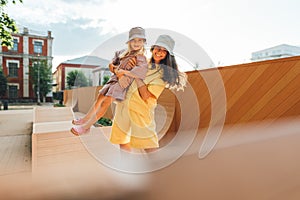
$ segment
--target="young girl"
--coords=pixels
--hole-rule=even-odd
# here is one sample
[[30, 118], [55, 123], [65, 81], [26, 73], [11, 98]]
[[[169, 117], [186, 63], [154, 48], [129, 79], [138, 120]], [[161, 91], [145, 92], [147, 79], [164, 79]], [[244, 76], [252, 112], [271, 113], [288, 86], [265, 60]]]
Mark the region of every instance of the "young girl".
[[145, 32], [144, 28], [138, 27], [133, 27], [129, 32], [129, 38], [127, 42], [128, 46], [128, 50], [117, 52], [113, 60], [109, 65], [110, 70], [114, 72], [114, 73], [109, 80], [100, 91], [96, 101], [84, 118], [71, 121], [75, 125], [80, 125], [71, 127], [71, 132], [77, 136], [89, 132], [91, 126], [100, 118], [104, 115], [110, 105], [115, 99], [120, 101], [124, 100], [126, 94], [127, 88], [122, 88], [118, 80], [121, 76], [126, 76], [130, 77], [130, 84], [135, 79], [139, 79], [143, 80], [145, 78], [148, 68], [146, 57], [144, 55], [145, 52], [144, 45], [146, 41]]

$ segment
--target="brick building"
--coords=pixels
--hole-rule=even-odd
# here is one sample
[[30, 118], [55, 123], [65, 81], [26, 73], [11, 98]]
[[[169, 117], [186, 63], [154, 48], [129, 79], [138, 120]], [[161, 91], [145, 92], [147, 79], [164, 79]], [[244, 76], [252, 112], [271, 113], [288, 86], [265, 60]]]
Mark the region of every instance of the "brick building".
[[4, 74], [7, 78], [8, 86], [7, 94], [5, 98], [9, 99], [9, 101], [36, 101], [36, 95], [33, 89], [32, 81], [30, 80], [29, 69], [32, 65], [32, 64], [38, 60], [46, 60], [48, 65], [52, 65], [52, 50], [53, 38], [51, 35], [51, 31], [48, 31], [48, 34], [43, 36], [42, 35], [34, 34], [29, 33], [28, 28], [24, 28], [22, 33], [12, 34], [14, 42], [13, 46], [10, 50], [5, 46], [0, 47], [0, 63]]
[[79, 70], [83, 72], [87, 79], [90, 84], [89, 86], [96, 85], [100, 85], [101, 81], [100, 82], [97, 78], [98, 82], [94, 84], [95, 76], [94, 78], [95, 75], [100, 76], [99, 74], [95, 74], [94, 71], [96, 69], [101, 69], [102, 78], [105, 75], [111, 75], [111, 74], [107, 66], [108, 66], [109, 61], [96, 56], [84, 56], [82, 57], [76, 58], [69, 60], [63, 62], [58, 65], [55, 72], [53, 73], [53, 77], [54, 83], [57, 87], [52, 91], [56, 92], [64, 90], [68, 88], [67, 81], [67, 77], [68, 73], [75, 70]]

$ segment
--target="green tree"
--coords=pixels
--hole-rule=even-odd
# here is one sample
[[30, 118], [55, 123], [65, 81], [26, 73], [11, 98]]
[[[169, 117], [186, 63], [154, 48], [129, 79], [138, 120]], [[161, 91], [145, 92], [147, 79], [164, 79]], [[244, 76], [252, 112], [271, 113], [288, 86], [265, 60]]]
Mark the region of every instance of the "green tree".
[[[18, 31], [15, 21], [11, 18], [10, 18], [6, 12], [4, 12], [4, 7], [10, 2], [9, 0], [0, 0], [0, 33], [1, 45], [12, 47], [13, 43], [12, 33], [17, 33]], [[18, 1], [21, 3], [24, 1], [22, 0], [11, 0], [12, 3], [14, 4]]]
[[[36, 60], [30, 68], [30, 77], [33, 82], [34, 90], [37, 95], [38, 87], [39, 86], [40, 96], [43, 99], [45, 99], [46, 95], [51, 91], [52, 87], [52, 66], [47, 64], [47, 61], [45, 60]], [[38, 84], [38, 78], [39, 80], [39, 85]]]
[[104, 76], [103, 78], [102, 85], [105, 85], [108, 81], [110, 78], [110, 76]]
[[5, 96], [6, 95], [7, 87], [7, 79], [4, 75], [2, 70], [2, 66], [0, 69], [0, 96], [1, 98]]
[[76, 86], [77, 87], [83, 87], [88, 86], [88, 81], [86, 77], [82, 71], [74, 70], [75, 71], [70, 71], [67, 75], [67, 83], [68, 89], [72, 89], [71, 88]]

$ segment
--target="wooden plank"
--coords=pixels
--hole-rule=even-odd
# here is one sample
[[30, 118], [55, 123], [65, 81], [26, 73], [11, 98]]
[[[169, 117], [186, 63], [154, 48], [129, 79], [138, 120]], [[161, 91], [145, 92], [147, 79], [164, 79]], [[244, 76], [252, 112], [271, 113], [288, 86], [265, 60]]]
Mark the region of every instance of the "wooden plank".
[[156, 129], [158, 133], [158, 136], [159, 140], [166, 134], [168, 130], [172, 128], [171, 125], [174, 118], [175, 112], [175, 95], [169, 90], [164, 90], [158, 100], [158, 105], [156, 109], [155, 110], [155, 115]]
[[[252, 118], [252, 120], [256, 120], [255, 121], [263, 119], [264, 120], [269, 118], [284, 117], [282, 114], [285, 112], [283, 111], [289, 109], [294, 102], [299, 100], [300, 96], [299, 97], [300, 74], [298, 74], [298, 76], [293, 79], [290, 83], [286, 85], [286, 87], [279, 92], [276, 96], [276, 98], [272, 98], [268, 103], [267, 105], [262, 108], [260, 112], [256, 113]], [[276, 113], [276, 110], [281, 110], [281, 112]], [[290, 115], [286, 115], [287, 118]], [[288, 101], [287, 102], [287, 103], [284, 102]]]
[[233, 68], [237, 71], [236, 72], [228, 81], [224, 82], [224, 83], [226, 90], [226, 95], [229, 102], [227, 106], [229, 111], [233, 104], [233, 101], [230, 101], [232, 99], [236, 99], [242, 96], [243, 92], [247, 90], [251, 85], [255, 79], [255, 77], [257, 77], [264, 72], [264, 70], [269, 66], [259, 66], [262, 70], [257, 70], [257, 66], [250, 66], [252, 67], [242, 68]]
[[[240, 116], [241, 115], [245, 113], [249, 108], [249, 106], [245, 107], [246, 102], [247, 104], [248, 98], [242, 98], [245, 94], [246, 93], [250, 96], [258, 90], [249, 90], [257, 80], [260, 77], [264, 74], [266, 74], [265, 71], [269, 69], [269, 64], [265, 64], [267, 65], [263, 65], [256, 68], [255, 72], [250, 75], [246, 81], [242, 84], [238, 90], [229, 97], [228, 96], [227, 107], [227, 112], [226, 123], [232, 123], [240, 118]], [[226, 89], [226, 93], [227, 92], [231, 91]], [[230, 86], [226, 86], [226, 88], [228, 87]], [[237, 116], [235, 115], [239, 115], [239, 116]]]
[[[239, 84], [235, 79], [235, 77], [248, 77], [246, 76], [241, 76], [239, 68], [233, 67], [226, 67], [219, 69], [220, 74], [221, 72], [223, 83], [223, 85], [218, 85], [218, 87], [214, 88], [218, 91], [214, 92], [219, 95], [213, 97], [212, 96], [209, 98], [213, 98], [214, 104], [219, 105], [223, 103], [223, 100], [221, 96], [220, 95], [222, 95], [225, 91], [226, 99], [228, 99], [228, 94], [230, 94], [228, 91], [234, 92], [234, 89], [229, 89], [225, 87], [226, 85], [235, 86], [239, 86]], [[253, 71], [256, 69], [253, 67], [247, 69]], [[233, 78], [234, 79], [234, 84], [230, 84]], [[238, 79], [242, 82], [243, 82], [243, 78], [242, 80]], [[205, 112], [204, 110], [203, 112]]]
[[[210, 108], [210, 97], [209, 93], [208, 88], [203, 78], [203, 76], [205, 76], [207, 72], [203, 72], [199, 73], [198, 71], [194, 71], [187, 74], [188, 76], [188, 80], [190, 84], [191, 85], [187, 87], [191, 87], [194, 92], [194, 94], [200, 94], [196, 96], [198, 102], [198, 106], [200, 113], [200, 127], [207, 126], [210, 120], [210, 109], [206, 109], [206, 108]], [[176, 108], [176, 122], [178, 122], [177, 129], [178, 129], [180, 123], [179, 123], [181, 119], [181, 110], [180, 112], [181, 107], [177, 101]], [[191, 98], [193, 97], [186, 97], [186, 99]], [[182, 91], [182, 95], [186, 95]], [[197, 105], [193, 105], [196, 106], [197, 106]]]
[[68, 137], [52, 138], [45, 140], [40, 140], [38, 137], [36, 146], [39, 148], [46, 148], [50, 146], [54, 146], [52, 147], [59, 146], [63, 146], [69, 144], [77, 144], [81, 143], [81, 141], [80, 137], [79, 137], [73, 136], [75, 137]]
[[[234, 97], [232, 101], [234, 106], [228, 111], [227, 116], [231, 118], [230, 123], [238, 123], [247, 121], [251, 119], [243, 116], [249, 115], [249, 112], [253, 112], [253, 107], [270, 89], [274, 84], [274, 82], [279, 81], [283, 75], [291, 69], [291, 63], [283, 62], [279, 62], [269, 66], [263, 70], [263, 73], [254, 77], [250, 86], [246, 89], [241, 86], [243, 91], [241, 90], [242, 96], [238, 97]], [[257, 69], [258, 70], [262, 69], [260, 65]]]
[[37, 167], [44, 165], [55, 164], [55, 163], [63, 165], [64, 164], [70, 162], [72, 162], [84, 159], [93, 159], [91, 155], [85, 150], [86, 151], [70, 152], [66, 152], [62, 154], [58, 154], [46, 156], [42, 156], [38, 157], [37, 163]]
[[300, 111], [300, 93], [299, 89], [298, 89], [282, 103], [282, 106], [275, 109], [274, 110], [270, 115], [274, 118], [278, 118], [278, 116], [281, 118], [283, 118], [295, 116], [299, 115]]
[[[266, 91], [264, 91], [265, 93], [252, 107], [240, 120], [243, 121], [250, 121], [255, 114], [259, 112], [260, 112], [261, 109], [269, 103], [271, 99], [276, 98], [276, 96], [280, 91], [284, 89], [286, 85], [290, 83], [300, 72], [300, 68], [298, 67], [293, 67], [291, 70], [290, 68], [286, 66], [287, 70], [288, 68], [290, 70], [286, 73], [284, 74], [283, 72], [283, 77], [280, 79], [269, 79], [271, 85], [271, 81], [274, 85], [271, 87]], [[289, 63], [289, 66], [292, 66], [296, 63]]]
[[50, 143], [49, 146], [47, 148], [37, 147], [38, 149], [37, 155], [37, 159], [39, 159], [39, 157], [46, 156], [62, 154], [71, 152], [75, 152], [86, 151], [85, 147], [84, 146], [81, 142], [79, 142], [75, 144], [58, 145], [52, 146]]

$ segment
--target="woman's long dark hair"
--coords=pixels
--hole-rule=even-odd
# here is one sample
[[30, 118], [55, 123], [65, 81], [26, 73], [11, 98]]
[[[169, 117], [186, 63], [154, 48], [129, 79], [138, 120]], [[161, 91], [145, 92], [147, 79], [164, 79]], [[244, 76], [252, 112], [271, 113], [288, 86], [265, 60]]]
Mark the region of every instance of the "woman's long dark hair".
[[[186, 78], [184, 73], [179, 72], [177, 63], [174, 56], [172, 55], [167, 51], [167, 53], [166, 57], [162, 60], [161, 60], [159, 64], [161, 69], [163, 70], [163, 75], [162, 79], [167, 83], [169, 88], [175, 88], [183, 86], [183, 84], [185, 85], [185, 83], [180, 82], [182, 78], [184, 79]], [[153, 69], [157, 66], [154, 65], [156, 64], [152, 56], [150, 61], [151, 65], [152, 70]], [[152, 46], [151, 51], [152, 53], [153, 48]], [[184, 77], [180, 77], [183, 76], [185, 76]]]

